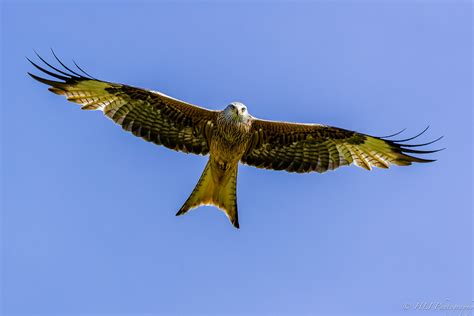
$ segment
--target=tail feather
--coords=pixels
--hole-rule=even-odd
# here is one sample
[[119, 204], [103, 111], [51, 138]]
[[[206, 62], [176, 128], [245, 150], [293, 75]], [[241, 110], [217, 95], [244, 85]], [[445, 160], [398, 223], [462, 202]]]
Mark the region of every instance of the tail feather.
[[238, 165], [233, 166], [225, 171], [213, 169], [211, 160], [209, 160], [197, 184], [189, 197], [176, 215], [177, 216], [183, 215], [190, 210], [201, 205], [213, 205], [221, 209], [227, 216], [235, 228], [239, 228], [236, 193], [236, 185]]

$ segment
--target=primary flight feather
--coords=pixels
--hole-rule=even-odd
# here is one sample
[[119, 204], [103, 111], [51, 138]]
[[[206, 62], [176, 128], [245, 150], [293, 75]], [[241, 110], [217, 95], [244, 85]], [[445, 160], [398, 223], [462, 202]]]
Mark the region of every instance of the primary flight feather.
[[432, 143], [412, 145], [404, 143], [418, 136], [403, 140], [392, 141], [382, 137], [375, 137], [339, 128], [317, 124], [306, 124], [261, 120], [250, 115], [246, 107], [241, 102], [233, 102], [221, 111], [213, 111], [178, 100], [159, 92], [95, 79], [86, 73], [76, 65], [82, 74], [70, 69], [53, 54], [64, 70], [58, 69], [37, 55], [51, 70], [46, 69], [30, 61], [39, 70], [55, 79], [51, 80], [28, 73], [31, 77], [49, 86], [49, 90], [56, 94], [63, 95], [70, 101], [81, 104], [81, 110], [99, 110], [126, 130], [141, 138], [177, 151], [205, 155], [209, 154], [209, 160], [197, 184], [189, 197], [176, 215], [182, 215], [191, 209], [201, 205], [212, 204], [224, 211], [233, 225], [239, 229], [236, 193], [236, 182], [239, 162], [260, 168], [301, 173], [315, 171], [320, 173], [353, 163], [360, 167], [370, 170], [374, 166], [387, 169], [391, 164], [406, 166], [414, 162], [430, 162], [435, 160], [418, 158], [409, 154], [424, 154], [436, 152], [438, 150], [416, 150], [411, 148], [427, 145]]

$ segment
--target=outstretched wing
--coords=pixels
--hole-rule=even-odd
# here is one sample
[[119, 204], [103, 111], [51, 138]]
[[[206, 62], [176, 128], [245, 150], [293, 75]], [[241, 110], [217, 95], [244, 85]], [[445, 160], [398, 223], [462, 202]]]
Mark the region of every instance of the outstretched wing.
[[135, 135], [158, 145], [163, 145], [174, 150], [204, 155], [209, 152], [209, 142], [217, 113], [170, 97], [158, 92], [94, 79], [85, 73], [86, 77], [72, 70], [66, 66], [55, 56], [58, 61], [65, 69], [61, 70], [51, 65], [38, 55], [41, 60], [55, 72], [47, 70], [30, 61], [36, 68], [61, 81], [55, 81], [39, 77], [33, 74], [29, 73], [34, 79], [50, 86], [49, 90], [54, 93], [66, 96], [67, 100], [81, 104], [83, 110], [101, 110], [109, 118]]
[[304, 124], [270, 121], [255, 119], [252, 124], [252, 139], [249, 146], [241, 159], [243, 163], [260, 168], [279, 170], [285, 170], [291, 172], [307, 172], [316, 171], [320, 173], [353, 163], [368, 170], [374, 166], [382, 168], [387, 168], [392, 164], [404, 166], [409, 165], [413, 162], [430, 162], [434, 160], [422, 159], [408, 155], [409, 153], [422, 154], [436, 152], [410, 149], [412, 147], [427, 145], [434, 142], [417, 145], [409, 145], [403, 143], [413, 138], [400, 141], [392, 141], [339, 128], [315, 124]]

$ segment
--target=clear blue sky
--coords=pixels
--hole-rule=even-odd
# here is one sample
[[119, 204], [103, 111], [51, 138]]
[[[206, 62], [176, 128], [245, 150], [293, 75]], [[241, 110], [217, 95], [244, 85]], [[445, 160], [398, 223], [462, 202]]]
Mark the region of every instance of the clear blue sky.
[[[265, 3], [176, 3], [124, 2], [80, 3], [4, 1], [2, 9], [2, 310], [4, 314], [83, 315], [356, 315], [422, 315], [422, 311], [404, 311], [403, 304], [449, 301], [460, 304], [472, 303], [472, 53], [472, 7], [469, 1], [401, 1]], [[68, 63], [73, 59], [98, 78], [162, 91], [175, 97], [213, 109], [220, 109], [233, 100], [244, 102], [252, 115], [268, 119], [324, 123], [376, 135], [386, 135], [407, 127], [406, 136], [412, 136], [429, 124], [433, 127], [419, 139], [424, 142], [445, 134], [438, 146], [449, 149], [433, 155], [437, 163], [370, 171], [348, 166], [325, 174], [291, 174], [240, 166], [238, 181], [238, 199], [241, 230], [234, 230], [223, 213], [212, 207], [201, 207], [178, 219], [175, 214], [189, 195], [204, 168], [207, 157], [187, 155], [152, 145], [124, 132], [98, 112], [87, 112], [55, 95], [25, 74], [33, 69], [24, 56], [34, 58], [33, 48], [52, 61], [50, 46]]]

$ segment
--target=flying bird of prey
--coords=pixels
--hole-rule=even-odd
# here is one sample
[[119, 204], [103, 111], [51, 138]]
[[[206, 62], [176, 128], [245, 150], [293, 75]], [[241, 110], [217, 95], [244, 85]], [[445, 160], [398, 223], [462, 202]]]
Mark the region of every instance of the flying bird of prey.
[[84, 71], [75, 63], [77, 71], [71, 70], [52, 53], [64, 70], [53, 66], [38, 55], [49, 69], [45, 69], [29, 60], [36, 68], [55, 79], [51, 80], [28, 73], [31, 77], [49, 86], [50, 91], [59, 95], [63, 95], [70, 101], [81, 104], [82, 110], [99, 110], [125, 130], [148, 141], [177, 151], [210, 156], [207, 164], [196, 186], [176, 215], [183, 215], [191, 209], [203, 205], [213, 205], [225, 212], [232, 224], [239, 229], [236, 193], [237, 174], [239, 162], [260, 168], [302, 173], [315, 171], [320, 173], [353, 163], [370, 171], [372, 167], [387, 168], [391, 165], [407, 166], [414, 162], [423, 163], [435, 161], [416, 157], [409, 154], [429, 154], [438, 150], [418, 150], [413, 148], [430, 144], [440, 139], [424, 144], [407, 144], [406, 142], [422, 134], [407, 139], [395, 141], [387, 139], [398, 134], [382, 137], [376, 137], [344, 129], [318, 124], [307, 124], [262, 120], [250, 115], [245, 105], [239, 102], [233, 102], [220, 111], [210, 110], [176, 99], [159, 92], [95, 79]]

